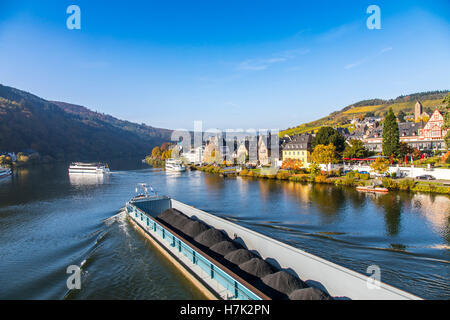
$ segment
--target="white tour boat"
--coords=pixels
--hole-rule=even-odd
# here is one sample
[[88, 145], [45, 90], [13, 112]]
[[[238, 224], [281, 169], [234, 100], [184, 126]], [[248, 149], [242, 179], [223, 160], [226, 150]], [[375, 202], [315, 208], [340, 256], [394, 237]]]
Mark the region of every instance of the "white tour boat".
[[175, 159], [168, 159], [167, 161], [166, 159], [165, 167], [166, 171], [177, 172], [181, 172], [186, 171], [186, 167], [182, 164], [181, 160]]
[[11, 169], [2, 167], [0, 167], [0, 179], [5, 178], [11, 175], [12, 173]]
[[106, 174], [110, 172], [109, 168], [107, 164], [95, 163], [85, 163], [75, 162], [77, 163], [72, 163], [69, 167], [69, 174]]

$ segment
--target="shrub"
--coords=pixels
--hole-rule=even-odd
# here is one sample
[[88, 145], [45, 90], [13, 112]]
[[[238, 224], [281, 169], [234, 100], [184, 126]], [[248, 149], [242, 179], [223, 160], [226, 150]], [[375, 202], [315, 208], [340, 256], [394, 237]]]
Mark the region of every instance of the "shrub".
[[317, 183], [327, 183], [328, 181], [326, 176], [324, 175], [319, 175], [315, 177], [314, 181]]
[[290, 176], [291, 176], [289, 172], [283, 171], [281, 171], [277, 173], [276, 178], [279, 180], [288, 180]]
[[405, 191], [412, 190], [415, 184], [415, 182], [413, 180], [409, 179], [403, 179], [398, 182], [398, 188]]
[[335, 185], [352, 186], [354, 186], [356, 183], [355, 179], [351, 177], [347, 177], [347, 176], [342, 179], [336, 179], [334, 183], [335, 183]]
[[398, 186], [396, 182], [389, 178], [383, 178], [382, 180], [382, 184], [385, 188], [392, 189], [396, 189]]
[[239, 174], [239, 175], [244, 176], [248, 175], [249, 171], [245, 169], [243, 169]]
[[295, 175], [290, 177], [289, 179], [290, 181], [299, 182], [306, 182], [310, 181], [310, 176], [306, 174], [297, 174]]
[[359, 174], [359, 178], [362, 180], [369, 180], [370, 178], [370, 174]]

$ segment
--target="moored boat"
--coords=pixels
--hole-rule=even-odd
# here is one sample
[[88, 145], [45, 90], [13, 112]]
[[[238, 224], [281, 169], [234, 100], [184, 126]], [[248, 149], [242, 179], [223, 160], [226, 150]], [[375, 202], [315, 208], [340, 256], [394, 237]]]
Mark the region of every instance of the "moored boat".
[[182, 164], [181, 160], [171, 158], [166, 160], [165, 167], [166, 171], [175, 172], [182, 172], [186, 171], [186, 167]]
[[366, 192], [386, 193], [389, 192], [389, 189], [383, 187], [379, 187], [363, 186], [357, 186], [356, 189], [357, 191]]
[[[262, 300], [285, 298], [292, 299], [312, 297], [319, 299], [421, 299], [414, 295], [316, 256], [224, 219], [180, 202], [167, 196], [162, 196], [155, 193], [149, 195], [148, 186], [142, 185], [145, 191], [126, 203], [126, 213], [131, 222], [190, 280], [210, 298], [227, 299]], [[242, 253], [246, 255], [246, 260], [234, 260]], [[227, 253], [225, 247], [231, 251]]]
[[107, 164], [97, 163], [89, 163], [75, 162], [70, 165], [68, 170], [70, 175], [71, 174], [106, 174], [110, 172], [109, 168]]

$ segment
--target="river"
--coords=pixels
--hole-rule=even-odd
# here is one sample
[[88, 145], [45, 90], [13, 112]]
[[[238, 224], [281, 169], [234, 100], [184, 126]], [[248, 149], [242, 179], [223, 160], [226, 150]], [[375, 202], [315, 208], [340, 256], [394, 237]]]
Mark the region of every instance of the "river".
[[[136, 161], [110, 161], [112, 174], [102, 177], [69, 177], [66, 164], [41, 165], [17, 170], [12, 177], [0, 181], [0, 299], [200, 299], [204, 298], [146, 239], [139, 234], [127, 220], [123, 211], [124, 203], [134, 195], [136, 183], [149, 183], [162, 194], [166, 194], [188, 204], [243, 225], [299, 248], [364, 274], [370, 265], [379, 265], [382, 281], [427, 299], [450, 299], [450, 200], [449, 196], [397, 192], [381, 195], [358, 193], [352, 188], [340, 188], [329, 185], [311, 185], [281, 181], [255, 180], [248, 178], [225, 178], [196, 171], [177, 174], [169, 174]], [[81, 290], [67, 290], [66, 281], [69, 275], [65, 272], [70, 265], [82, 265]]]

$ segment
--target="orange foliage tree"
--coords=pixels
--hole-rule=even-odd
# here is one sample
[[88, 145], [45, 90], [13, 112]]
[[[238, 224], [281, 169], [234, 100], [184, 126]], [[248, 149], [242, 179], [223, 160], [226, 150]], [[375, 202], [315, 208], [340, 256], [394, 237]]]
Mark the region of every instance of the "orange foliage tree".
[[281, 169], [290, 170], [297, 170], [295, 171], [301, 170], [303, 166], [303, 162], [301, 160], [297, 159], [285, 159], [282, 164]]

